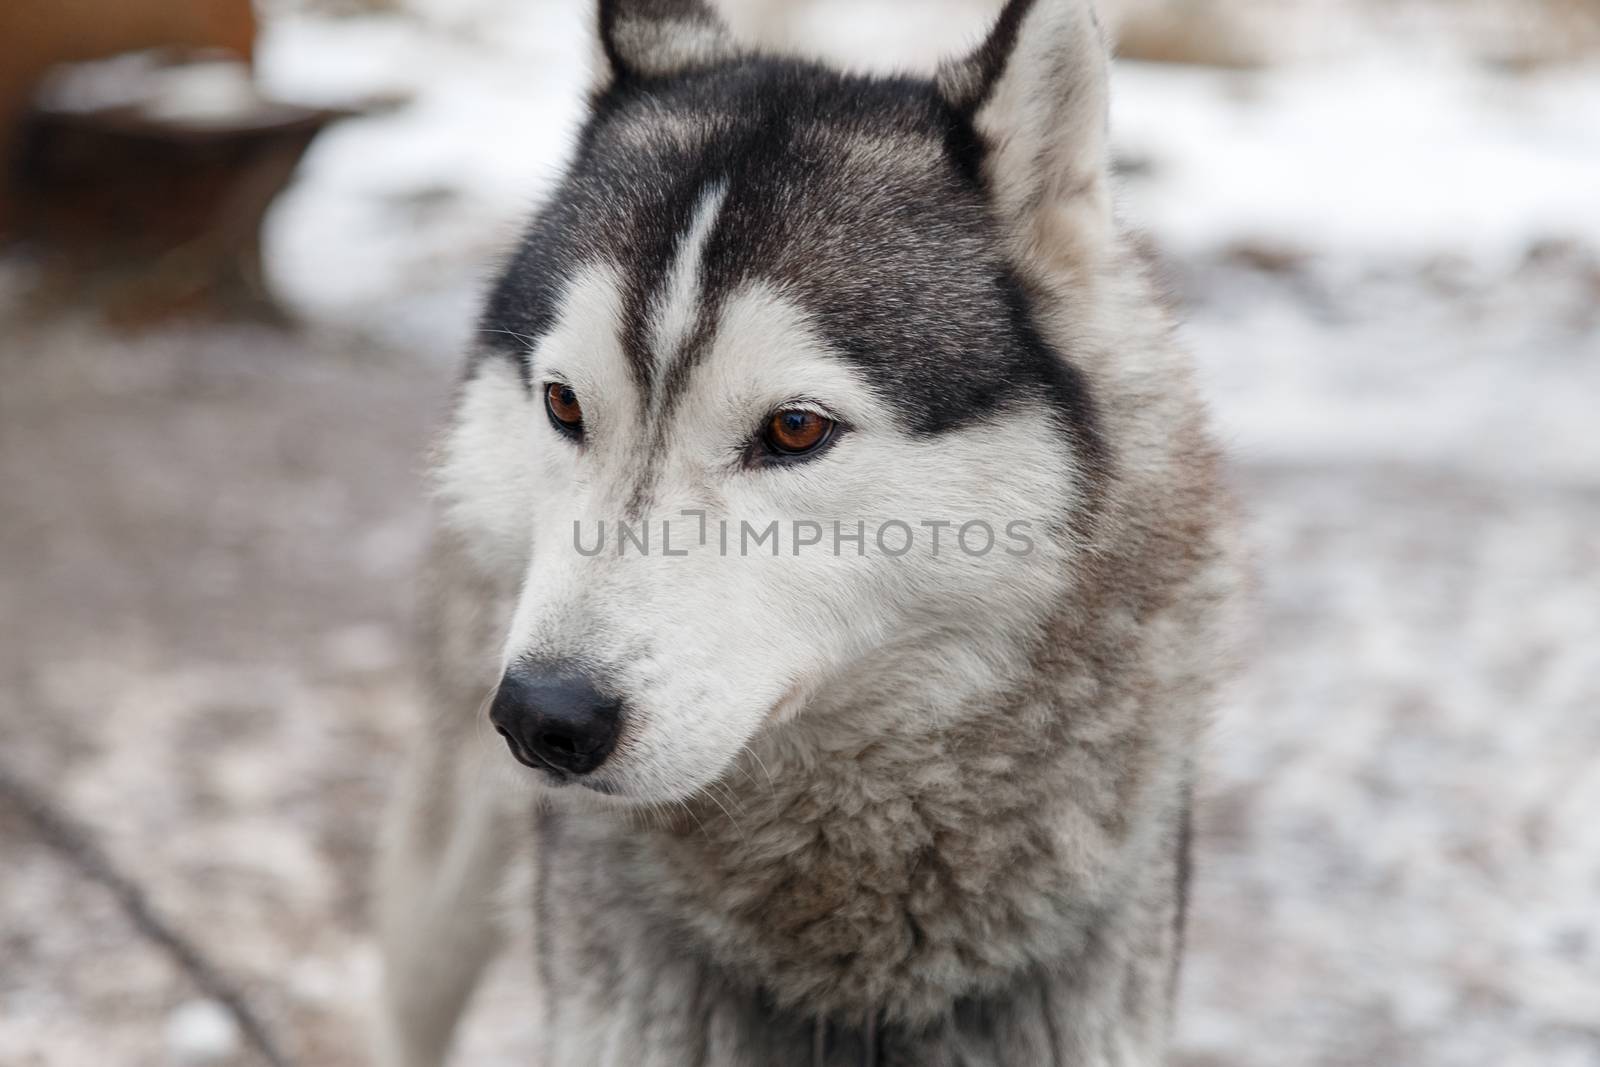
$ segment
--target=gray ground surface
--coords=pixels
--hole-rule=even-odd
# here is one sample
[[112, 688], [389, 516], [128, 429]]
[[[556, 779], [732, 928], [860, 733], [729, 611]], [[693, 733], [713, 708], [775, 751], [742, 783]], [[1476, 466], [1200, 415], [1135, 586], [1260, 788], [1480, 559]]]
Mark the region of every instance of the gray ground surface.
[[[360, 917], [378, 797], [395, 761], [396, 732], [410, 710], [405, 666], [410, 575], [419, 540], [419, 449], [448, 377], [444, 368], [407, 355], [247, 328], [195, 327], [118, 341], [81, 321], [17, 322], [7, 322], [0, 432], [0, 759], [100, 833], [114, 858], [145, 882], [157, 908], [244, 978], [308, 1063], [350, 1062], [350, 1013], [366, 980]], [[170, 1008], [196, 993], [132, 931], [105, 894], [83, 883], [0, 805], [0, 1064], [169, 1063], [164, 1027]]]
[[[1245, 672], [1220, 720], [1209, 758], [1179, 1045], [1189, 1067], [1312, 1065], [1600, 1065], [1600, 715], [1600, 471], [1537, 459], [1583, 447], [1559, 415], [1575, 392], [1594, 398], [1600, 268], [1571, 249], [1498, 277], [1438, 280], [1422, 270], [1259, 269], [1218, 258], [1174, 269], [1230, 437], [1258, 556], [1259, 608]], [[0, 334], [0, 764], [90, 827], [165, 915], [237, 979], [301, 1064], [359, 1064], [362, 1015], [375, 968], [362, 917], [375, 820], [414, 701], [407, 674], [413, 565], [422, 533], [417, 470], [452, 373], [452, 359], [328, 334], [192, 324], [119, 339], [77, 313], [39, 318], [11, 308]], [[0, 1065], [254, 1063], [195, 1023], [197, 989], [13, 811], [0, 803]], [[1416, 411], [1419, 441], [1339, 450], [1315, 435], [1274, 433], [1270, 410], [1291, 394], [1301, 410], [1358, 413], [1374, 402]], [[523, 960], [512, 960], [471, 1024], [468, 1063], [520, 1062]], [[1266, 324], [1301, 341], [1291, 354], [1265, 335]]]

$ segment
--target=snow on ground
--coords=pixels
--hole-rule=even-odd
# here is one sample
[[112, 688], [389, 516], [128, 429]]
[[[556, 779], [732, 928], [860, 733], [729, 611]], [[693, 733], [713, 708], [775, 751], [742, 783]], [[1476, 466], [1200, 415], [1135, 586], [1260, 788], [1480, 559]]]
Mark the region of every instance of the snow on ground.
[[1150, 193], [1137, 198], [1137, 215], [1168, 247], [1193, 254], [1238, 240], [1268, 241], [1331, 256], [1389, 259], [1450, 253], [1503, 267], [1519, 260], [1532, 238], [1564, 238], [1600, 245], [1600, 80], [1591, 68], [1497, 73], [1455, 62], [1381, 53], [1365, 60], [1285, 70], [1239, 71], [1124, 64], [1116, 81], [1113, 123], [1120, 149], [1158, 176]]
[[[1600, 1066], [1600, 653], [1600, 198], [1600, 70], [1577, 67], [1514, 75], [1390, 49], [1354, 61], [1247, 72], [1123, 65], [1116, 72], [1116, 139], [1126, 212], [1152, 233], [1237, 466], [1261, 583], [1248, 669], [1231, 692], [1209, 752], [1192, 935], [1178, 1039], [1186, 1067]], [[363, 920], [372, 828], [415, 697], [408, 682], [410, 574], [422, 535], [417, 470], [485, 275], [558, 171], [581, 107], [583, 16], [573, 3], [430, 0], [410, 16], [282, 17], [269, 24], [260, 66], [270, 92], [316, 103], [408, 93], [411, 104], [342, 125], [320, 140], [270, 222], [271, 278], [311, 326], [302, 337], [237, 327], [175, 327], [126, 341], [78, 318], [36, 321], [0, 287], [7, 362], [0, 422], [0, 753], [103, 834], [114, 857], [147, 879], [159, 905], [236, 973], [308, 1064], [357, 1064], [374, 963]], [[163, 1064], [217, 1036], [183, 978], [0, 808], [0, 1064]], [[826, 2], [807, 15], [768, 2], [740, 11], [741, 26], [799, 32], [817, 51], [905, 63], [974, 35], [984, 4], [951, 0], [926, 37], [904, 29], [933, 6]], [[525, 1064], [524, 961], [511, 959], [473, 1018], [464, 1063]]]

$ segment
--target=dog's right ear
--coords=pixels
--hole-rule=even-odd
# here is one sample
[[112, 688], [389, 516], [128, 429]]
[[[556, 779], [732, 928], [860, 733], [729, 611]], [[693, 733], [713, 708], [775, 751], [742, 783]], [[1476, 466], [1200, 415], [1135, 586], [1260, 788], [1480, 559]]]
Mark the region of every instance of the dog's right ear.
[[739, 50], [719, 17], [704, 0], [598, 0], [598, 42], [602, 60], [598, 81], [600, 89], [625, 81], [666, 77], [725, 61], [736, 56]]

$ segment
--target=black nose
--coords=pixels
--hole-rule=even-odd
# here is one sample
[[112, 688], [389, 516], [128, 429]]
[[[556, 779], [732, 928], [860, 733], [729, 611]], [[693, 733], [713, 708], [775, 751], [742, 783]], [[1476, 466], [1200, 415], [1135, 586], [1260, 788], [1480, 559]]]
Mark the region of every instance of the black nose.
[[593, 771], [607, 759], [615, 744], [620, 726], [620, 701], [602, 693], [584, 673], [568, 666], [541, 667], [518, 665], [506, 671], [491, 707], [490, 720], [519, 760], [527, 765], [582, 775]]

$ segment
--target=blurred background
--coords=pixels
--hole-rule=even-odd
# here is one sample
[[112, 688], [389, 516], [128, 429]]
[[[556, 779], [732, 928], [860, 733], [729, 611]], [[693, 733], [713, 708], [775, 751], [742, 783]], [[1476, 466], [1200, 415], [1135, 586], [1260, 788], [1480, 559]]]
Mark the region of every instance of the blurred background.
[[[377, 961], [363, 921], [374, 826], [412, 715], [412, 576], [424, 530], [420, 472], [487, 274], [560, 169], [582, 106], [587, 0], [198, 0], [5, 0], [0, 18], [0, 951], [0, 1065], [264, 1064], [357, 1065]], [[1600, 1066], [1600, 203], [1600, 0], [1120, 0], [1113, 125], [1124, 207], [1159, 253], [1232, 456], [1260, 575], [1247, 669], [1230, 691], [1207, 754], [1191, 937], [1177, 1037], [1181, 1067]], [[739, 33], [868, 66], [922, 68], [978, 37], [997, 0], [728, 0]], [[469, 1020], [462, 1063], [528, 1064], [528, 961], [506, 960]]]

